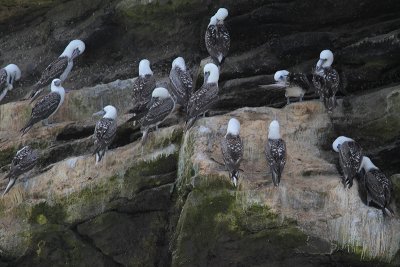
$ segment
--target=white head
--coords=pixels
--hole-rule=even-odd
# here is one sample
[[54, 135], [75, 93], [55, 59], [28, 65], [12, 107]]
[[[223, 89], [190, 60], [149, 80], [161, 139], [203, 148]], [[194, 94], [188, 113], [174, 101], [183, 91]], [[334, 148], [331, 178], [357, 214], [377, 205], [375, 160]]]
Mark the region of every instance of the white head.
[[209, 63], [204, 66], [204, 80], [208, 82], [206, 83], [218, 83], [219, 77], [219, 71], [218, 67], [214, 64], [213, 63]]
[[229, 121], [227, 131], [227, 135], [228, 133], [236, 136], [239, 135], [240, 131], [240, 122], [235, 118], [231, 118]]
[[4, 69], [6, 70], [7, 74], [7, 82], [9, 85], [9, 89], [11, 89], [13, 88], [12, 84], [13, 86], [14, 81], [18, 81], [21, 77], [21, 71], [17, 65], [13, 64], [8, 64]]
[[105, 113], [103, 117], [103, 118], [107, 118], [115, 120], [117, 116], [117, 111], [115, 107], [111, 105], [107, 105], [107, 106], [103, 108], [103, 109]]
[[372, 169], [380, 169], [376, 167], [372, 162], [369, 157], [363, 156], [359, 171], [361, 171], [361, 169], [363, 169], [367, 172]]
[[117, 118], [117, 111], [115, 107], [111, 105], [108, 105], [101, 110], [93, 114], [93, 116], [103, 116], [103, 118], [106, 118], [114, 120]]
[[280, 133], [280, 129], [279, 122], [277, 120], [273, 120], [270, 124], [269, 126], [268, 139], [281, 139]]
[[186, 67], [184, 59], [181, 57], [177, 57], [172, 63], [172, 68], [175, 68], [176, 66], [180, 68], [181, 70], [186, 71]]
[[287, 70], [280, 70], [276, 72], [274, 76], [274, 80], [278, 83], [286, 83], [287, 81], [287, 80], [289, 73]]
[[159, 88], [155, 88], [152, 93], [152, 97], [155, 98], [159, 98], [164, 99], [170, 97], [170, 95], [167, 89], [162, 87], [157, 87]]
[[339, 152], [339, 148], [341, 144], [342, 145], [345, 142], [351, 141], [355, 141], [352, 139], [344, 136], [340, 136], [333, 142], [332, 147], [334, 151]]
[[331, 66], [333, 62], [334, 59], [333, 54], [330, 50], [323, 50], [320, 54], [320, 58], [316, 65], [317, 69], [318, 70], [322, 68], [327, 68]]
[[61, 85], [61, 80], [59, 79], [54, 79], [51, 84], [51, 91], [54, 92], [58, 92], [62, 89], [63, 92], [64, 90], [64, 89]]
[[140, 76], [153, 75], [153, 73], [150, 67], [150, 63], [149, 60], [145, 59], [144, 59], [140, 61], [139, 66], [139, 74]]
[[67, 56], [68, 58], [73, 59], [82, 54], [85, 50], [85, 43], [80, 40], [72, 40], [68, 45], [60, 56], [61, 57]]
[[225, 8], [219, 8], [219, 9], [215, 15], [216, 18], [218, 22], [223, 22], [224, 20], [228, 15], [228, 10]]

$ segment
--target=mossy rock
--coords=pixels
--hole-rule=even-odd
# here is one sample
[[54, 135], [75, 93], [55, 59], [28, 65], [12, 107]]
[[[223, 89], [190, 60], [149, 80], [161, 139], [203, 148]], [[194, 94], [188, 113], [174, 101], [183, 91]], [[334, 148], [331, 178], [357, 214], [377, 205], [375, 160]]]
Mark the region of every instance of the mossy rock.
[[[246, 205], [241, 204], [240, 197], [232, 191], [225, 190], [202, 192], [194, 189], [188, 196], [179, 221], [174, 242], [174, 254], [173, 266], [213, 266], [219, 259], [218, 250], [224, 250], [224, 257], [233, 257], [229, 261], [233, 264], [244, 264], [246, 258], [261, 253], [266, 256], [266, 249], [270, 252], [270, 256], [283, 257], [292, 253], [297, 248], [305, 245], [308, 236], [297, 229], [293, 221], [282, 220], [266, 206], [256, 204]], [[228, 252], [230, 244], [236, 244], [233, 253]]]

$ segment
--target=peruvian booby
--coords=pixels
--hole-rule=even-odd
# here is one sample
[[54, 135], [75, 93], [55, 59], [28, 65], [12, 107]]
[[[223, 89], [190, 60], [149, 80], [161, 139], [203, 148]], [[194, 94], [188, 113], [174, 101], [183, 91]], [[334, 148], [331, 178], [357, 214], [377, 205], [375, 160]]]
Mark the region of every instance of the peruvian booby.
[[142, 139], [142, 146], [146, 141], [148, 132], [152, 127], [156, 127], [158, 130], [158, 125], [163, 122], [174, 109], [175, 103], [173, 99], [169, 93], [168, 90], [162, 87], [155, 88], [152, 93], [152, 96], [148, 111], [141, 121], [141, 130], [143, 134]]
[[380, 171], [372, 162], [368, 157], [364, 156], [361, 163], [360, 170], [363, 170], [362, 184], [364, 185], [367, 193], [367, 204], [370, 205], [372, 201], [372, 203], [378, 206], [382, 210], [385, 215], [393, 216], [394, 215], [393, 211], [389, 207], [391, 200], [391, 194], [393, 189], [393, 185], [390, 179], [387, 178], [385, 174]]
[[302, 101], [305, 94], [310, 88], [310, 84], [308, 80], [306, 75], [302, 73], [291, 73], [286, 70], [281, 70], [276, 72], [274, 76], [274, 80], [275, 80], [277, 85], [285, 89], [286, 93], [284, 94], [287, 99], [287, 104], [290, 104], [290, 97], [295, 97]]
[[362, 149], [360, 145], [352, 139], [344, 136], [340, 136], [332, 143], [333, 150], [339, 153], [339, 163], [342, 170], [343, 174], [342, 182], [345, 187], [351, 188], [353, 184], [353, 180], [356, 176], [361, 164], [362, 158]]
[[31, 117], [25, 126], [21, 129], [22, 135], [29, 131], [31, 127], [39, 121], [43, 121], [44, 125], [48, 125], [48, 118], [58, 111], [58, 110], [64, 101], [65, 94], [65, 90], [61, 85], [61, 79], [54, 79], [51, 84], [51, 92], [39, 100], [32, 109]]
[[186, 125], [185, 130], [190, 129], [197, 119], [198, 116], [202, 114], [204, 115], [218, 100], [218, 93], [219, 89], [218, 86], [219, 74], [219, 70], [217, 66], [213, 63], [209, 63], [204, 66], [204, 83], [201, 88], [192, 94], [188, 102], [187, 108], [187, 112]]
[[172, 62], [172, 66], [169, 77], [171, 84], [170, 91], [171, 95], [174, 99], [176, 104], [178, 104], [184, 108], [185, 110], [192, 92], [193, 80], [191, 76], [189, 71], [186, 69], [186, 65], [184, 60], [182, 57], [178, 57]]
[[17, 65], [13, 64], [10, 64], [5, 67], [1, 69], [0, 70], [0, 103], [7, 93], [9, 91], [13, 89], [13, 85], [14, 81], [18, 81], [21, 77], [21, 71]]
[[224, 23], [225, 18], [228, 16], [228, 10], [224, 8], [220, 8], [215, 15], [211, 18], [205, 34], [205, 43], [208, 53], [212, 57], [214, 61], [220, 65], [229, 52], [230, 44], [230, 36], [228, 31]]
[[132, 99], [133, 105], [129, 112], [129, 113], [133, 113], [134, 117], [128, 121], [137, 121], [145, 115], [148, 110], [148, 105], [150, 102], [153, 90], [156, 88], [156, 80], [150, 67], [150, 62], [146, 59], [142, 59], [139, 64], [139, 76], [134, 81], [132, 91]]
[[316, 65], [316, 67], [313, 73], [313, 83], [317, 93], [320, 97], [329, 113], [330, 111], [331, 113], [336, 106], [336, 94], [339, 88], [340, 80], [339, 74], [335, 69], [331, 67], [334, 59], [333, 54], [330, 50], [323, 50], [320, 54], [320, 58]]
[[243, 155], [243, 145], [242, 141], [240, 137], [240, 123], [237, 119], [233, 118], [229, 121], [226, 134], [221, 142], [221, 149], [226, 168], [233, 183], [235, 187], [237, 187], [239, 175], [240, 162], [241, 162]]
[[285, 142], [281, 137], [280, 132], [280, 128], [279, 124], [277, 120], [273, 120], [269, 126], [268, 138], [267, 143], [265, 149], [265, 153], [268, 164], [269, 164], [272, 175], [272, 179], [275, 186], [279, 186], [281, 177], [286, 161], [286, 146]]
[[38, 82], [34, 85], [30, 96], [31, 98], [31, 102], [36, 99], [38, 95], [42, 92], [44, 86], [48, 85], [53, 79], [60, 79], [63, 83], [69, 74], [73, 67], [73, 60], [80, 55], [85, 51], [85, 44], [80, 40], [72, 40], [67, 46], [61, 55], [57, 59], [50, 63], [47, 67], [42, 73], [41, 77]]
[[9, 179], [9, 182], [3, 194], [3, 196], [10, 190], [19, 176], [27, 172], [33, 168], [37, 162], [39, 157], [37, 151], [28, 146], [24, 146], [23, 148], [18, 151], [12, 161], [10, 171], [5, 177], [4, 179]]
[[109, 105], [105, 107], [101, 111], [94, 113], [93, 116], [99, 116], [97, 115], [103, 116], [96, 124], [94, 132], [94, 136], [95, 140], [94, 143], [95, 149], [93, 155], [96, 155], [96, 164], [103, 158], [108, 147], [112, 142], [116, 135], [117, 127], [117, 120], [116, 122], [117, 115], [117, 111], [115, 107], [111, 105]]

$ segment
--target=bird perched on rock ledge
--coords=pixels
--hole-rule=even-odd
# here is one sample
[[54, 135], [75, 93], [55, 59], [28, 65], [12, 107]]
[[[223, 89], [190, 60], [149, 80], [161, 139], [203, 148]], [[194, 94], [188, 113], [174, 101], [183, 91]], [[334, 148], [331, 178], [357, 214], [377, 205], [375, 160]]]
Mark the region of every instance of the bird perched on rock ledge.
[[279, 186], [281, 177], [286, 161], [286, 146], [285, 142], [281, 137], [280, 132], [280, 128], [279, 124], [277, 120], [273, 120], [270, 124], [269, 128], [268, 137], [267, 143], [265, 149], [265, 153], [268, 164], [269, 164], [272, 175], [272, 179], [275, 186]]
[[75, 58], [82, 54], [85, 50], [85, 44], [80, 40], [72, 40], [68, 45], [63, 52], [57, 59], [50, 63], [47, 67], [42, 73], [40, 80], [35, 84], [33, 88], [30, 96], [31, 102], [35, 100], [39, 95], [42, 91], [44, 86], [54, 79], [60, 79], [63, 83], [69, 74], [73, 67], [73, 62]]
[[305, 94], [310, 88], [310, 84], [308, 80], [306, 75], [302, 73], [292, 73], [285, 70], [281, 70], [276, 72], [274, 76], [274, 81], [275, 79], [277, 85], [285, 89], [286, 93], [284, 94], [287, 99], [287, 104], [290, 104], [290, 97], [294, 97], [299, 98], [299, 101], [302, 101]]
[[391, 193], [393, 189], [393, 185], [390, 179], [387, 178], [385, 174], [380, 171], [372, 162], [368, 157], [364, 156], [361, 163], [360, 171], [363, 171], [361, 182], [365, 187], [367, 194], [367, 204], [369, 205], [372, 203], [378, 206], [382, 211], [384, 215], [393, 216], [394, 214], [389, 205], [391, 201]]
[[320, 54], [320, 58], [316, 65], [316, 67], [313, 73], [313, 83], [317, 93], [320, 97], [329, 113], [331, 113], [335, 108], [337, 104], [336, 101], [336, 94], [339, 90], [340, 78], [338, 72], [332, 68], [332, 64], [334, 59], [333, 54], [330, 50], [323, 50]]
[[116, 135], [117, 127], [117, 109], [113, 106], [109, 105], [105, 107], [101, 111], [94, 113], [93, 116], [103, 115], [102, 119], [101, 119], [96, 123], [95, 132], [94, 130], [95, 143], [94, 141], [95, 149], [94, 153], [96, 156], [96, 163], [100, 162], [105, 154], [108, 147], [112, 142]]
[[29, 131], [33, 125], [40, 121], [43, 121], [44, 125], [48, 125], [48, 118], [57, 112], [61, 105], [63, 104], [65, 95], [65, 91], [61, 84], [61, 79], [54, 79], [51, 84], [51, 92], [45, 96], [40, 99], [35, 105], [32, 110], [31, 116], [29, 120], [25, 126], [20, 130], [23, 135]]
[[362, 149], [360, 145], [352, 139], [344, 136], [340, 136], [332, 143], [333, 150], [339, 153], [339, 161], [341, 168], [343, 172], [343, 178], [342, 182], [345, 187], [351, 188], [353, 184], [353, 180], [356, 176], [361, 164], [362, 158]]
[[12, 161], [11, 166], [10, 172], [5, 176], [5, 179], [9, 178], [9, 182], [3, 194], [3, 197], [10, 190], [15, 183], [16, 179], [21, 175], [27, 172], [32, 169], [36, 164], [39, 157], [37, 151], [28, 146], [24, 146], [23, 148], [18, 151]]
[[224, 21], [228, 15], [228, 10], [225, 8], [220, 8], [215, 15], [211, 18], [205, 34], [205, 42], [207, 50], [209, 54], [213, 59], [216, 63], [220, 65], [229, 52], [230, 44], [230, 36], [228, 31], [225, 25], [224, 26]]
[[221, 149], [226, 168], [229, 173], [231, 180], [236, 188], [238, 184], [240, 163], [242, 159], [243, 155], [243, 145], [242, 141], [240, 137], [240, 123], [237, 119], [233, 118], [229, 120], [227, 131], [224, 137], [221, 142]]
[[217, 66], [213, 63], [209, 63], [205, 65], [203, 70], [204, 74], [204, 82], [201, 88], [192, 94], [188, 102], [187, 109], [187, 114], [185, 130], [186, 131], [191, 128], [197, 119], [198, 116], [202, 114], [204, 116], [207, 111], [218, 101], [218, 93], [219, 89], [218, 85], [219, 75], [219, 70]]

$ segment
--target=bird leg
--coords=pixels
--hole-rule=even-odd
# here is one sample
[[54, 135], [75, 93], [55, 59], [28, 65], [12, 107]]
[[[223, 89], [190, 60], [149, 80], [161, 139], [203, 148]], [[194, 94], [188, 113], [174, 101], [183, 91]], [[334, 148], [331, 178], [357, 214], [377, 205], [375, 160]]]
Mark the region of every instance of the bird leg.
[[301, 94], [300, 97], [299, 101], [302, 102], [303, 100], [304, 94]]
[[290, 98], [289, 97], [285, 97], [287, 98], [287, 105], [291, 104], [290, 103]]

